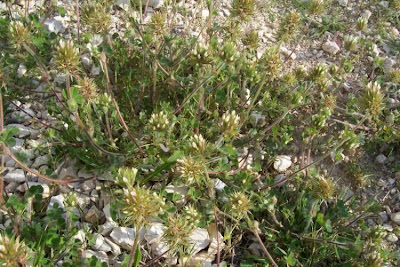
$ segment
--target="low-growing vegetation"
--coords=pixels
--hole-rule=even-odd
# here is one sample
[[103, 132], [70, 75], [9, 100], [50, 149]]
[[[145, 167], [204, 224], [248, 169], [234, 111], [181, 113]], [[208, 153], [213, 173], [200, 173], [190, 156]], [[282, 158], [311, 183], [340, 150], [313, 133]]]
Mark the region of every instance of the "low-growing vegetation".
[[[397, 237], [400, 233], [400, 207], [392, 204], [399, 198], [399, 181], [394, 180], [389, 191], [373, 191], [381, 167], [399, 180], [400, 104], [399, 99], [400, 68], [399, 57], [400, 1], [334, 1], [312, 0], [302, 1], [214, 0], [192, 1], [134, 1], [90, 0], [80, 1], [5, 1], [0, 12], [0, 113], [1, 169], [0, 258], [1, 266], [173, 266], [367, 266], [398, 266], [400, 259]], [[374, 222], [388, 206], [392, 224]], [[16, 179], [21, 170], [23, 179]]]

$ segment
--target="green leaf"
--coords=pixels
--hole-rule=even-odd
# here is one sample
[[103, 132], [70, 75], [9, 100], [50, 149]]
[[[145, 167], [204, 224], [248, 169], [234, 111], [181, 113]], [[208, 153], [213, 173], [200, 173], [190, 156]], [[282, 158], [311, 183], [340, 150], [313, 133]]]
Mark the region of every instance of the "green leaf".
[[179, 194], [174, 192], [172, 195], [172, 201], [176, 202], [177, 201], [182, 199], [182, 196]]
[[286, 251], [278, 247], [277, 248], [283, 255], [287, 255]]
[[80, 94], [79, 89], [75, 87], [71, 87], [70, 90], [71, 94], [71, 98], [74, 99], [77, 103], [78, 104], [82, 104], [84, 100], [82, 96]]
[[318, 223], [322, 226], [324, 226], [324, 214], [322, 213], [318, 213], [317, 216], [317, 220], [316, 218], [317, 223]]
[[0, 136], [0, 140], [4, 142], [6, 145], [10, 146], [14, 146], [16, 143], [14, 136], [18, 135], [20, 131], [17, 128], [13, 127], [7, 127], [4, 131], [1, 137]]
[[65, 9], [63, 7], [59, 6], [57, 8], [58, 12], [61, 17], [65, 17], [66, 13]]
[[65, 89], [62, 91], [62, 95], [65, 100], [69, 99], [68, 98], [67, 90]]
[[10, 136], [15, 136], [19, 134], [20, 132], [18, 128], [11, 126], [7, 127], [6, 126], [5, 132], [7, 132], [7, 135]]
[[219, 151], [226, 155], [230, 157], [235, 157], [237, 155], [237, 151], [235, 147], [229, 144], [228, 144], [224, 146], [220, 148], [219, 147]]
[[286, 257], [286, 261], [287, 265], [291, 266], [295, 266], [296, 262], [295, 256], [294, 256], [293, 252], [290, 252], [288, 256]]
[[201, 197], [202, 196], [202, 192], [193, 187], [191, 187], [190, 189], [189, 187], [188, 194], [188, 195], [192, 197], [195, 200]]
[[50, 138], [54, 138], [55, 137], [57, 133], [56, 130], [55, 130], [51, 128], [48, 130], [49, 139]]
[[142, 258], [142, 255], [140, 250], [140, 246], [137, 246], [134, 259], [133, 266], [138, 267]]
[[156, 168], [154, 172], [145, 177], [141, 182], [144, 183], [150, 180], [156, 176], [160, 173], [165, 170], [169, 170], [176, 162], [179, 159], [184, 155], [183, 151], [176, 151], [173, 155], [168, 158], [167, 161], [160, 166]]
[[15, 209], [16, 211], [23, 212], [21, 211], [25, 210], [25, 203], [24, 203], [14, 195], [11, 195], [7, 201], [6, 204], [7, 207], [11, 207]]
[[325, 226], [325, 227], [328, 233], [331, 233], [332, 231], [331, 221], [328, 219], [327, 221], [326, 219]]
[[76, 99], [70, 99], [67, 101], [68, 107], [71, 111], [76, 111], [78, 107], [78, 105], [76, 101], [74, 100]]
[[16, 145], [16, 141], [15, 138], [9, 138], [4, 141], [7, 146], [11, 147]]

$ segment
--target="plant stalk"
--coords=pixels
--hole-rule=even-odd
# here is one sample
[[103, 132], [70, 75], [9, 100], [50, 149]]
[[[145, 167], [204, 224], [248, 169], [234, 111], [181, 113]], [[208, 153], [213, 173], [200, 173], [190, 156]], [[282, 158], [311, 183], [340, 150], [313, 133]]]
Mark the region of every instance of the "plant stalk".
[[[1, 146], [1, 152], [0, 179], [0, 204], [2, 204], [5, 202], [3, 197], [4, 185], [4, 155], [5, 145], [2, 141]], [[0, 135], [2, 135], [4, 130], [4, 116], [3, 109], [2, 92], [0, 92]]]
[[128, 265], [128, 267], [131, 267], [133, 263], [135, 256], [137, 248], [139, 241], [139, 233], [138, 226], [135, 230], [135, 237], [133, 245], [131, 249], [130, 257]]

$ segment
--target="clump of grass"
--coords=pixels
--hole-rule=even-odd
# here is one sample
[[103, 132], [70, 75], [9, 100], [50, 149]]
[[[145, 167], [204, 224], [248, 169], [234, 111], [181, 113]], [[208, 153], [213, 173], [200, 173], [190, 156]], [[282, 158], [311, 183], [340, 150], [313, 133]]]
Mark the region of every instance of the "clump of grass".
[[201, 162], [197, 159], [190, 157], [185, 157], [182, 159], [178, 160], [177, 172], [179, 173], [183, 184], [188, 185], [192, 185], [194, 184], [199, 185], [203, 185], [204, 183], [204, 168], [202, 162]]
[[14, 21], [10, 23], [10, 28], [9, 32], [8, 37], [10, 44], [18, 50], [20, 50], [24, 44], [28, 43], [30, 40], [30, 35], [31, 37], [30, 31], [22, 22], [18, 21]]
[[349, 163], [345, 165], [346, 171], [346, 173], [351, 182], [352, 188], [355, 190], [362, 188], [363, 188], [369, 184], [369, 177], [370, 175], [366, 173], [364, 169], [358, 164], [354, 163]]
[[324, 0], [310, 0], [308, 3], [308, 12], [313, 15], [317, 15], [321, 14], [324, 10]]
[[282, 63], [281, 58], [279, 52], [279, 48], [277, 47], [268, 47], [262, 56], [260, 60], [261, 62], [261, 69], [269, 74], [270, 79], [272, 79], [277, 76], [277, 75], [281, 69]]
[[345, 36], [344, 39], [343, 47], [348, 51], [355, 52], [357, 48], [357, 38], [353, 36]]
[[227, 111], [222, 115], [221, 120], [219, 123], [220, 129], [221, 127], [221, 132], [226, 136], [231, 137], [235, 136], [239, 131], [240, 130], [238, 127], [240, 122], [240, 118], [236, 113], [236, 111], [232, 110], [234, 111]]
[[358, 31], [365, 31], [367, 28], [368, 20], [363, 17], [360, 17], [357, 19], [356, 28]]
[[2, 232], [0, 235], [0, 262], [2, 266], [10, 267], [15, 266], [26, 266], [28, 263], [29, 251], [27, 247], [24, 242], [20, 240], [20, 237], [11, 236], [11, 238]]
[[381, 86], [376, 82], [369, 82], [364, 90], [362, 97], [362, 104], [365, 109], [373, 115], [380, 115], [384, 106], [384, 97], [381, 91]]
[[396, 10], [400, 10], [400, 0], [392, 0], [391, 6]]
[[[389, 254], [379, 246], [380, 238], [366, 234], [362, 220], [352, 223], [356, 217], [371, 208], [335, 201], [336, 185], [319, 162], [330, 156], [339, 161], [352, 152], [373, 136], [385, 135], [385, 141], [397, 135], [393, 126], [399, 119], [395, 110], [390, 123], [379, 119], [384, 109], [384, 92], [377, 83], [369, 83], [361, 92], [359, 101], [349, 93], [340, 91], [347, 75], [362, 63], [369, 52], [363, 48], [374, 42], [350, 36], [344, 38], [343, 48], [352, 52], [339, 55], [338, 65], [312, 64], [308, 61], [309, 72], [304, 66], [293, 69], [292, 60], [283, 60], [280, 50], [282, 42], [293, 42], [301, 24], [300, 11], [290, 6], [288, 13], [283, 15], [277, 33], [280, 45], [267, 47], [259, 56], [261, 41], [256, 27], [246, 29], [245, 22], [257, 15], [259, 0], [233, 0], [230, 15], [223, 21], [215, 19], [219, 6], [218, 1], [206, 1], [210, 20], [193, 16], [183, 30], [172, 25], [177, 11], [184, 15], [180, 5], [171, 6], [171, 0], [154, 12], [140, 8], [132, 13], [124, 12], [125, 31], [110, 35], [111, 9], [116, 8], [111, 0], [86, 1], [80, 6], [81, 38], [42, 37], [45, 32], [32, 16], [27, 16], [22, 22], [0, 21], [0, 38], [7, 37], [1, 61], [2, 96], [23, 98], [21, 82], [33, 79], [16, 79], [19, 61], [29, 64], [29, 75], [53, 73], [52, 66], [67, 75], [67, 82], [54, 86], [50, 79], [49, 87], [56, 92], [54, 99], [42, 99], [55, 119], [55, 125], [66, 125], [61, 129], [51, 129], [48, 134], [56, 149], [58, 158], [73, 157], [83, 164], [99, 171], [111, 169], [116, 182], [107, 181], [113, 196], [111, 206], [113, 218], [124, 226], [133, 227], [136, 232], [155, 221], [164, 223], [165, 231], [160, 241], [170, 246], [166, 261], [178, 255], [180, 265], [184, 265], [193, 253], [190, 237], [197, 227], [214, 229], [225, 237], [218, 242], [220, 259], [256, 266], [259, 260], [241, 258], [249, 228], [268, 257], [262, 264], [301, 266], [331, 263], [333, 258], [344, 265], [352, 266], [360, 261], [374, 264], [392, 261], [384, 256]], [[6, 199], [6, 208], [18, 227], [28, 227], [37, 222], [41, 225], [35, 229], [51, 228], [51, 233], [71, 234], [70, 221], [63, 218], [63, 211], [57, 208], [45, 215], [58, 223], [47, 224], [42, 212], [27, 211], [27, 207], [38, 207], [17, 194]], [[39, 247], [35, 262], [52, 262], [66, 253], [63, 245], [59, 249], [35, 243], [39, 238], [30, 229], [21, 232], [20, 239], [30, 247]], [[298, 147], [302, 160], [276, 178], [269, 177], [268, 160], [290, 152], [295, 154]], [[327, 16], [307, 19], [317, 26], [317, 33], [351, 30], [340, 15]], [[350, 164], [348, 172], [353, 188], [367, 186], [367, 180], [361, 169]], [[89, 53], [96, 64], [100, 64], [102, 72], [92, 76], [80, 64], [80, 53]], [[373, 67], [391, 85], [399, 82], [398, 70], [384, 73], [383, 61], [376, 57]], [[310, 0], [305, 7], [311, 15], [318, 15], [331, 8], [328, 1]], [[137, 233], [129, 257], [129, 265], [140, 262], [141, 250]], [[4, 148], [13, 143], [15, 131], [4, 129], [0, 142]], [[356, 24], [357, 31], [374, 30], [373, 24], [360, 17]], [[66, 197], [67, 215], [78, 202], [75, 193]], [[40, 200], [41, 192], [33, 187], [25, 196], [30, 201]], [[71, 267], [88, 263], [71, 253]], [[378, 132], [370, 131], [364, 136], [365, 120], [369, 122]], [[366, 250], [376, 248], [380, 251], [374, 256]], [[194, 28], [197, 33], [191, 39], [187, 36]], [[171, 186], [183, 191], [170, 193]], [[58, 243], [70, 245], [66, 237]], [[152, 18], [143, 20], [142, 16], [150, 13]], [[22, 56], [18, 53], [24, 48], [28, 53]], [[360, 239], [370, 245], [359, 246]], [[55, 242], [53, 237], [46, 235], [50, 243]], [[152, 257], [151, 253], [143, 253], [144, 257]], [[58, 97], [58, 90], [62, 91], [62, 98]], [[341, 227], [351, 222], [352, 227]], [[337, 245], [338, 239], [346, 243]], [[199, 3], [200, 10], [206, 7]]]
[[256, 1], [254, 0], [233, 0], [232, 5], [231, 11], [231, 15], [233, 18], [246, 21], [249, 20], [254, 13], [256, 8]]
[[335, 192], [335, 186], [333, 182], [333, 181], [328, 178], [325, 178], [321, 176], [319, 176], [311, 182], [311, 188], [312, 192], [316, 195], [317, 198], [326, 199], [330, 199], [333, 195]]
[[65, 72], [69, 74], [72, 74], [76, 72], [79, 64], [80, 63], [79, 56], [79, 52], [72, 41], [68, 40], [69, 41], [60, 40], [59, 45], [58, 45], [54, 54], [54, 64], [59, 71]]
[[242, 39], [242, 43], [247, 47], [250, 49], [255, 50], [259, 47], [259, 39], [258, 32], [255, 30], [249, 30]]
[[109, 5], [109, 1], [105, 0], [97, 0], [93, 1], [85, 1], [81, 8], [81, 14], [82, 22], [90, 27], [91, 31], [95, 33], [102, 34], [106, 33], [108, 31], [111, 24], [111, 18], [109, 10], [110, 9]]
[[236, 218], [240, 219], [246, 216], [246, 214], [250, 211], [251, 205], [250, 199], [242, 192], [235, 192], [230, 195], [227, 204], [226, 202], [225, 210], [229, 212], [231, 214]]
[[398, 69], [394, 69], [390, 71], [386, 74], [386, 81], [389, 82], [393, 83], [394, 84], [399, 84], [400, 82], [400, 69], [396, 68]]
[[291, 10], [282, 20], [279, 27], [277, 34], [280, 39], [284, 41], [286, 41], [290, 39], [294, 34], [296, 34], [299, 28], [301, 20], [300, 15], [296, 10]]

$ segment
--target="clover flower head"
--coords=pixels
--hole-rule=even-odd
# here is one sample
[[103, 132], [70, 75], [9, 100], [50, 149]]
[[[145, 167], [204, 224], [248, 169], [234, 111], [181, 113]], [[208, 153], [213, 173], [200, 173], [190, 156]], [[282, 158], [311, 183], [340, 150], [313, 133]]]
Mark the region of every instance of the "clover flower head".
[[162, 111], [158, 112], [160, 113], [153, 113], [149, 121], [149, 126], [151, 130], [156, 131], [164, 131], [168, 130], [170, 123], [170, 122], [167, 115]]

